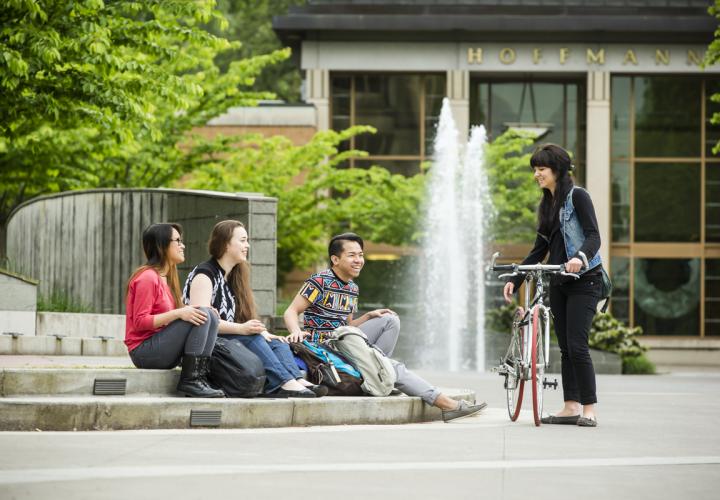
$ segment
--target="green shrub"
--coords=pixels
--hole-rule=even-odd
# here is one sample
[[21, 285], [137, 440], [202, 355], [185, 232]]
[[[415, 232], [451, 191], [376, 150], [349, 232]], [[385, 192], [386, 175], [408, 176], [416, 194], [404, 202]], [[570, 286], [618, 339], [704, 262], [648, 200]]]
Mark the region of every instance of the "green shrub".
[[639, 356], [629, 357], [623, 359], [622, 372], [625, 374], [655, 374], [656, 370], [654, 365], [644, 354]]
[[[485, 331], [510, 334], [515, 312], [519, 306], [517, 302], [514, 301], [511, 303], [487, 310], [485, 316]], [[557, 338], [555, 334], [552, 314], [550, 320], [550, 342], [557, 345]]]
[[62, 291], [54, 291], [48, 296], [38, 296], [37, 310], [47, 312], [65, 312], [84, 313], [91, 312], [91, 308], [85, 304], [75, 300], [68, 294]]
[[515, 302], [513, 302], [496, 308], [492, 308], [486, 311], [485, 318], [485, 330], [500, 333], [505, 333], [510, 334], [515, 311], [519, 305]]
[[623, 373], [641, 373], [650, 374], [655, 373], [655, 366], [643, 355], [648, 349], [639, 343], [637, 337], [643, 333], [641, 327], [630, 328], [626, 325], [608, 313], [599, 313], [594, 317], [589, 336], [589, 347], [613, 353], [620, 355], [623, 363]]

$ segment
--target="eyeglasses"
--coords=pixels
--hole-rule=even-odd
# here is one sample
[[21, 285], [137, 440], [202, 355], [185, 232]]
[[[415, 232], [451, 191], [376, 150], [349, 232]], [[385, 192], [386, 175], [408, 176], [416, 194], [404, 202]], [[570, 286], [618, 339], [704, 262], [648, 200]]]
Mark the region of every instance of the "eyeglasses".
[[172, 242], [176, 242], [179, 246], [184, 244], [182, 238], [178, 238], [177, 239], [173, 239], [169, 240]]

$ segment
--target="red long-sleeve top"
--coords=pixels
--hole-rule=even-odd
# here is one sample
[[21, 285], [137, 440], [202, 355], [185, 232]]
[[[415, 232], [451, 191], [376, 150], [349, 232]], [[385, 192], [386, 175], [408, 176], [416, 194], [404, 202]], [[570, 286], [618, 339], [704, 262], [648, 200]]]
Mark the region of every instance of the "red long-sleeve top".
[[130, 352], [154, 334], [163, 328], [154, 328], [153, 321], [153, 315], [161, 314], [176, 308], [175, 302], [169, 286], [154, 269], [150, 268], [139, 274], [130, 282], [126, 299], [126, 329], [125, 342]]

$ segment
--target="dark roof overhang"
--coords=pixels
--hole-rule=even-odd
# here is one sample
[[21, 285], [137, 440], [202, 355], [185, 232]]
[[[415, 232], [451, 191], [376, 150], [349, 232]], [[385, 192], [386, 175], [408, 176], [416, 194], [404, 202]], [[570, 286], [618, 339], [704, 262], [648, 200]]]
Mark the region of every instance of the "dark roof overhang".
[[440, 1], [404, 2], [396, 1], [378, 2], [342, 0], [330, 3], [315, 0], [305, 6], [292, 8], [288, 15], [273, 17], [273, 28], [285, 45], [296, 46], [303, 40], [372, 41], [498, 41], [582, 42], [591, 43], [678, 43], [709, 44], [719, 23], [707, 13], [707, 5], [691, 0], [683, 2], [670, 0], [618, 1], [626, 5], [616, 6], [579, 1], [557, 2], [542, 6], [525, 4], [505, 5], [499, 0], [496, 6], [487, 1], [472, 5], [467, 2], [446, 2]]

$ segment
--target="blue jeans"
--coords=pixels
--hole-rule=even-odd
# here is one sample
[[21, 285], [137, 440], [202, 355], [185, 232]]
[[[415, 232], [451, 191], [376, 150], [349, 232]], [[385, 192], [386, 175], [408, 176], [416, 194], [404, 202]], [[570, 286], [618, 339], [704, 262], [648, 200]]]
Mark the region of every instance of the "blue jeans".
[[226, 338], [238, 341], [259, 357], [263, 364], [267, 377], [265, 388], [265, 392], [269, 393], [278, 389], [285, 383], [291, 380], [301, 378], [301, 375], [288, 344], [275, 339], [268, 343], [260, 334], [254, 335], [224, 335]]

